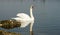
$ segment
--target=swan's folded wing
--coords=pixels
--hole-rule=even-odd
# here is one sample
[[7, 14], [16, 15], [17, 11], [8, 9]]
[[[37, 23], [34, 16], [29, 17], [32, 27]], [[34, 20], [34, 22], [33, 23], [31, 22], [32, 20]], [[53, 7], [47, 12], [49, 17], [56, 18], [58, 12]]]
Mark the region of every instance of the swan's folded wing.
[[30, 19], [30, 16], [24, 13], [19, 13], [15, 16], [17, 16], [23, 19]]

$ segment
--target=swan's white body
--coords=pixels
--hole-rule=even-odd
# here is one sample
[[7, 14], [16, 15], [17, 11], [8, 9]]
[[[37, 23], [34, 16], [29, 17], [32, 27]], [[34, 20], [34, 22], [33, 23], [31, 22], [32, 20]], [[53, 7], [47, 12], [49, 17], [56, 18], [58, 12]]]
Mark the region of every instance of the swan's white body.
[[[33, 23], [34, 23], [34, 18], [32, 13], [32, 8], [33, 8], [33, 6], [30, 7], [30, 16], [24, 13], [19, 13], [16, 15], [17, 17], [16, 18], [12, 18], [12, 19], [15, 19], [16, 21], [21, 22], [21, 26], [22, 28], [28, 26], [30, 24], [30, 31], [32, 31]], [[30, 23], [31, 23], [31, 24]]]
[[[26, 27], [28, 24], [29, 26], [29, 24], [31, 21], [31, 19], [27, 14], [23, 13], [18, 13], [17, 15], [18, 17], [12, 19], [18, 20], [16, 21], [21, 22], [21, 28]], [[20, 18], [20, 16], [21, 16], [21, 17]]]

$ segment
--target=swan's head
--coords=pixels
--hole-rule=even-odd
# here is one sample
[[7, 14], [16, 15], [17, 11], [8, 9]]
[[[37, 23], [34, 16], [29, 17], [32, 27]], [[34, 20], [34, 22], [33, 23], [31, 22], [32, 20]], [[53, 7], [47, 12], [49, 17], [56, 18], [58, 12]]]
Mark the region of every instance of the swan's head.
[[30, 8], [33, 9], [34, 7], [32, 4]]

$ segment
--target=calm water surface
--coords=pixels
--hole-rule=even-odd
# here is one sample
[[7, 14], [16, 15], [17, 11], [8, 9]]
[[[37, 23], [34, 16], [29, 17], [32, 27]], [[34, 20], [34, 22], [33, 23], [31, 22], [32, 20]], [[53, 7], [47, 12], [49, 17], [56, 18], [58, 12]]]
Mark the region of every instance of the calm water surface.
[[[0, 20], [6, 20], [10, 19], [17, 16], [15, 15], [18, 13], [24, 12], [22, 13], [27, 13], [29, 16], [29, 8], [33, 3], [35, 8], [34, 7], [33, 12], [35, 18], [35, 22], [33, 27], [34, 35], [60, 35], [60, 1], [58, 0], [44, 0], [46, 1], [40, 0], [0, 0]], [[9, 30], [6, 31], [15, 32], [19, 32], [23, 35], [29, 35], [29, 26], [25, 27], [27, 28], [22, 28], [18, 29], [20, 28], [16, 28]], [[0, 28], [1, 31], [2, 29], [2, 28]], [[7, 30], [5, 29], [3, 29], [3, 30]]]

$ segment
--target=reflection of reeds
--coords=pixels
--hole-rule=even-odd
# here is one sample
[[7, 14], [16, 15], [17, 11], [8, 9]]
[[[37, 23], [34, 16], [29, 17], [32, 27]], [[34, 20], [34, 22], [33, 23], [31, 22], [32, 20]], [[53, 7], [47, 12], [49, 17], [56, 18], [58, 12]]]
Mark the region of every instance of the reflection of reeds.
[[[14, 20], [3, 20], [1, 21], [0, 22], [0, 26], [3, 28], [7, 29], [11, 29], [16, 27], [20, 27], [21, 25], [21, 23]], [[2, 25], [1, 26], [1, 24], [2, 24]]]
[[1, 30], [0, 31], [0, 35], [22, 35], [20, 33], [8, 32]]

